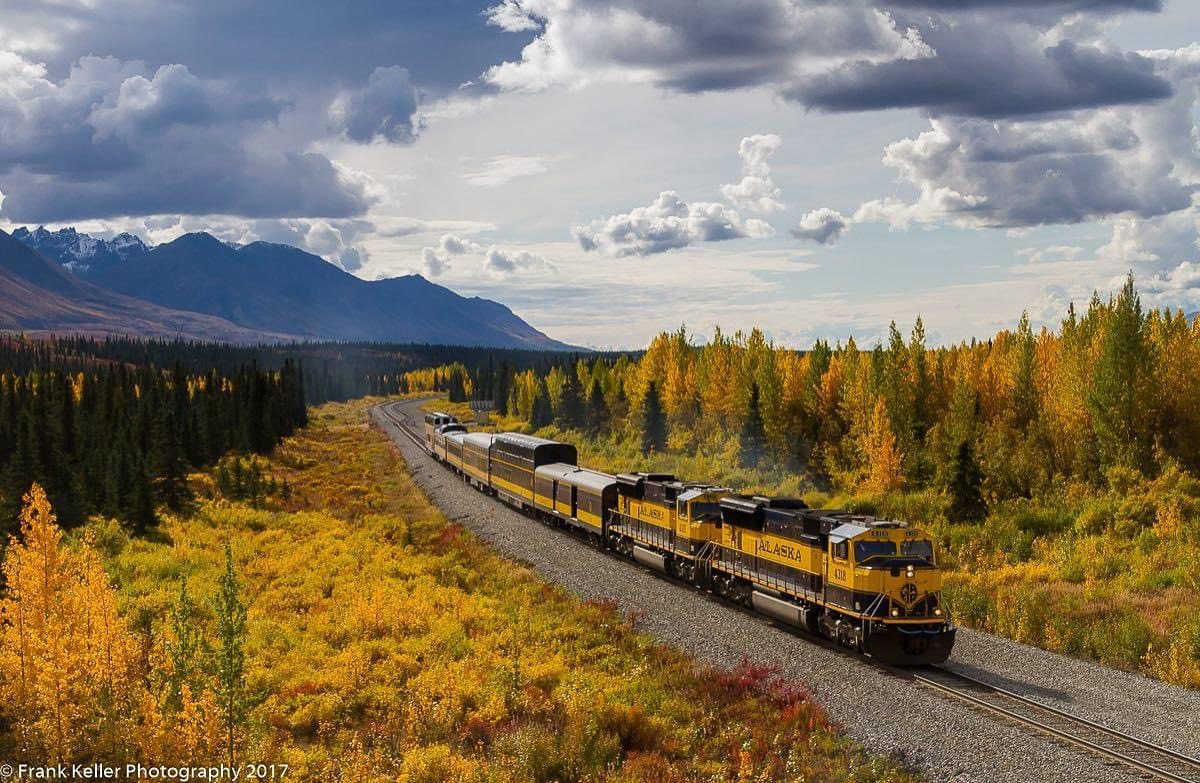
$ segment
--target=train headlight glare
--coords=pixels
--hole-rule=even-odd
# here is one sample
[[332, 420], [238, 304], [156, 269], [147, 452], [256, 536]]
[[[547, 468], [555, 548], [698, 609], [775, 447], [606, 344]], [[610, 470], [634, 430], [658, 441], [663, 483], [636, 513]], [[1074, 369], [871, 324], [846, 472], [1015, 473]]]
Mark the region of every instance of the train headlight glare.
[[892, 617], [898, 617], [900, 613], [898, 609], [894, 608], [890, 612]]
[[936, 608], [933, 612], [935, 616], [940, 616], [942, 615], [942, 611], [940, 608]]

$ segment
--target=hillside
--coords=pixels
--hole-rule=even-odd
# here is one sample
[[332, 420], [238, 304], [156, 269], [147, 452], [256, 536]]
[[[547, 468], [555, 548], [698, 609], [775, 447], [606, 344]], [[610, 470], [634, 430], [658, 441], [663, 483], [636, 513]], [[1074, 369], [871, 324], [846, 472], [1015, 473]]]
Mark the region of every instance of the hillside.
[[130, 334], [148, 337], [176, 337], [245, 343], [294, 339], [293, 335], [244, 327], [212, 315], [178, 310], [143, 301], [98, 287], [74, 275], [0, 229], [0, 331], [48, 332], [96, 334]]
[[[20, 235], [51, 253], [59, 263], [107, 289], [166, 307], [214, 315], [249, 329], [297, 335], [314, 339], [434, 343], [559, 350], [571, 349], [529, 325], [503, 304], [477, 297], [467, 298], [415, 275], [377, 281], [364, 281], [312, 254], [287, 245], [259, 242], [240, 247], [231, 246], [206, 233], [193, 233], [143, 252], [126, 240], [119, 248], [113, 240], [106, 244], [66, 230], [52, 233], [40, 229]], [[92, 262], [86, 251], [93, 249], [104, 262]]]

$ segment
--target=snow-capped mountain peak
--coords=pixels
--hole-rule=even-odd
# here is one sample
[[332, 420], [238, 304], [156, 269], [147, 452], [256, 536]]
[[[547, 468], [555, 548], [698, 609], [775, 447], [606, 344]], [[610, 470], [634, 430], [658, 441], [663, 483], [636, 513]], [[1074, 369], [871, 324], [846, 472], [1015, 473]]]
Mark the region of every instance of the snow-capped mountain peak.
[[32, 231], [25, 227], [16, 228], [11, 235], [26, 245], [61, 264], [73, 273], [84, 275], [95, 269], [123, 262], [146, 253], [149, 248], [139, 237], [128, 233], [121, 233], [110, 239], [100, 239], [77, 231], [73, 226], [51, 231], [41, 225]]

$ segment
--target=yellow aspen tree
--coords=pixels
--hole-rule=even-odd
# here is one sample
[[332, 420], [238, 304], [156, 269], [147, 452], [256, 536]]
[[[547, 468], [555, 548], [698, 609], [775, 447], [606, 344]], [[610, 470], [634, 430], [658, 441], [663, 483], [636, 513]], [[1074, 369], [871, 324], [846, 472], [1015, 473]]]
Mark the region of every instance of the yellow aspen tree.
[[66, 604], [75, 597], [69, 586], [74, 576], [61, 541], [62, 535], [43, 489], [35, 484], [23, 499], [25, 505], [20, 515], [21, 540], [12, 539], [3, 565], [7, 592], [0, 605], [0, 691], [4, 697], [1, 705], [14, 728], [19, 750], [25, 760], [54, 764], [71, 759], [77, 747], [82, 718], [80, 671], [73, 657], [79, 652], [71, 643], [79, 631], [72, 625], [78, 609]]
[[878, 398], [871, 416], [869, 428], [862, 444], [862, 448], [866, 464], [866, 479], [863, 487], [869, 491], [880, 492], [892, 491], [900, 488], [903, 482], [902, 471], [903, 455], [897, 444], [884, 401]]
[[141, 687], [135, 671], [137, 643], [117, 612], [116, 595], [94, 551], [88, 545], [77, 551], [65, 546], [50, 503], [41, 487], [35, 484], [23, 499], [20, 540], [11, 539], [3, 567], [6, 591], [0, 602], [0, 708], [13, 727], [19, 751], [27, 761], [53, 764], [87, 758], [122, 759], [129, 745]]
[[736, 381], [737, 374], [733, 359], [734, 349], [730, 340], [719, 328], [715, 330], [713, 339], [701, 350], [698, 369], [698, 384], [700, 388], [700, 401], [703, 414], [711, 429], [723, 428], [732, 421], [737, 409]]
[[698, 408], [698, 397], [695, 386], [695, 351], [689, 343], [686, 331], [682, 327], [669, 337], [662, 390], [664, 397], [664, 404], [672, 425], [672, 429], [692, 428]]

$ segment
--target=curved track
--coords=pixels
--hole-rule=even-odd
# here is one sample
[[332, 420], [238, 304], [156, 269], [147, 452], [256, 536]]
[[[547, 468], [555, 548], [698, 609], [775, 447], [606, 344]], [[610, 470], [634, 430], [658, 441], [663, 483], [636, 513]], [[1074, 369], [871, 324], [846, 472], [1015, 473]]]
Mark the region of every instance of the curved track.
[[[1066, 744], [1110, 763], [1120, 764], [1144, 778], [1179, 783], [1200, 783], [1200, 760], [1111, 728], [1028, 697], [941, 666], [934, 666], [904, 669], [882, 665], [864, 658], [897, 677], [907, 679], [994, 716]], [[414, 429], [409, 415], [395, 408], [400, 403], [384, 403], [377, 408], [399, 431], [424, 450], [424, 440]], [[812, 635], [799, 634], [846, 655], [853, 654]]]

